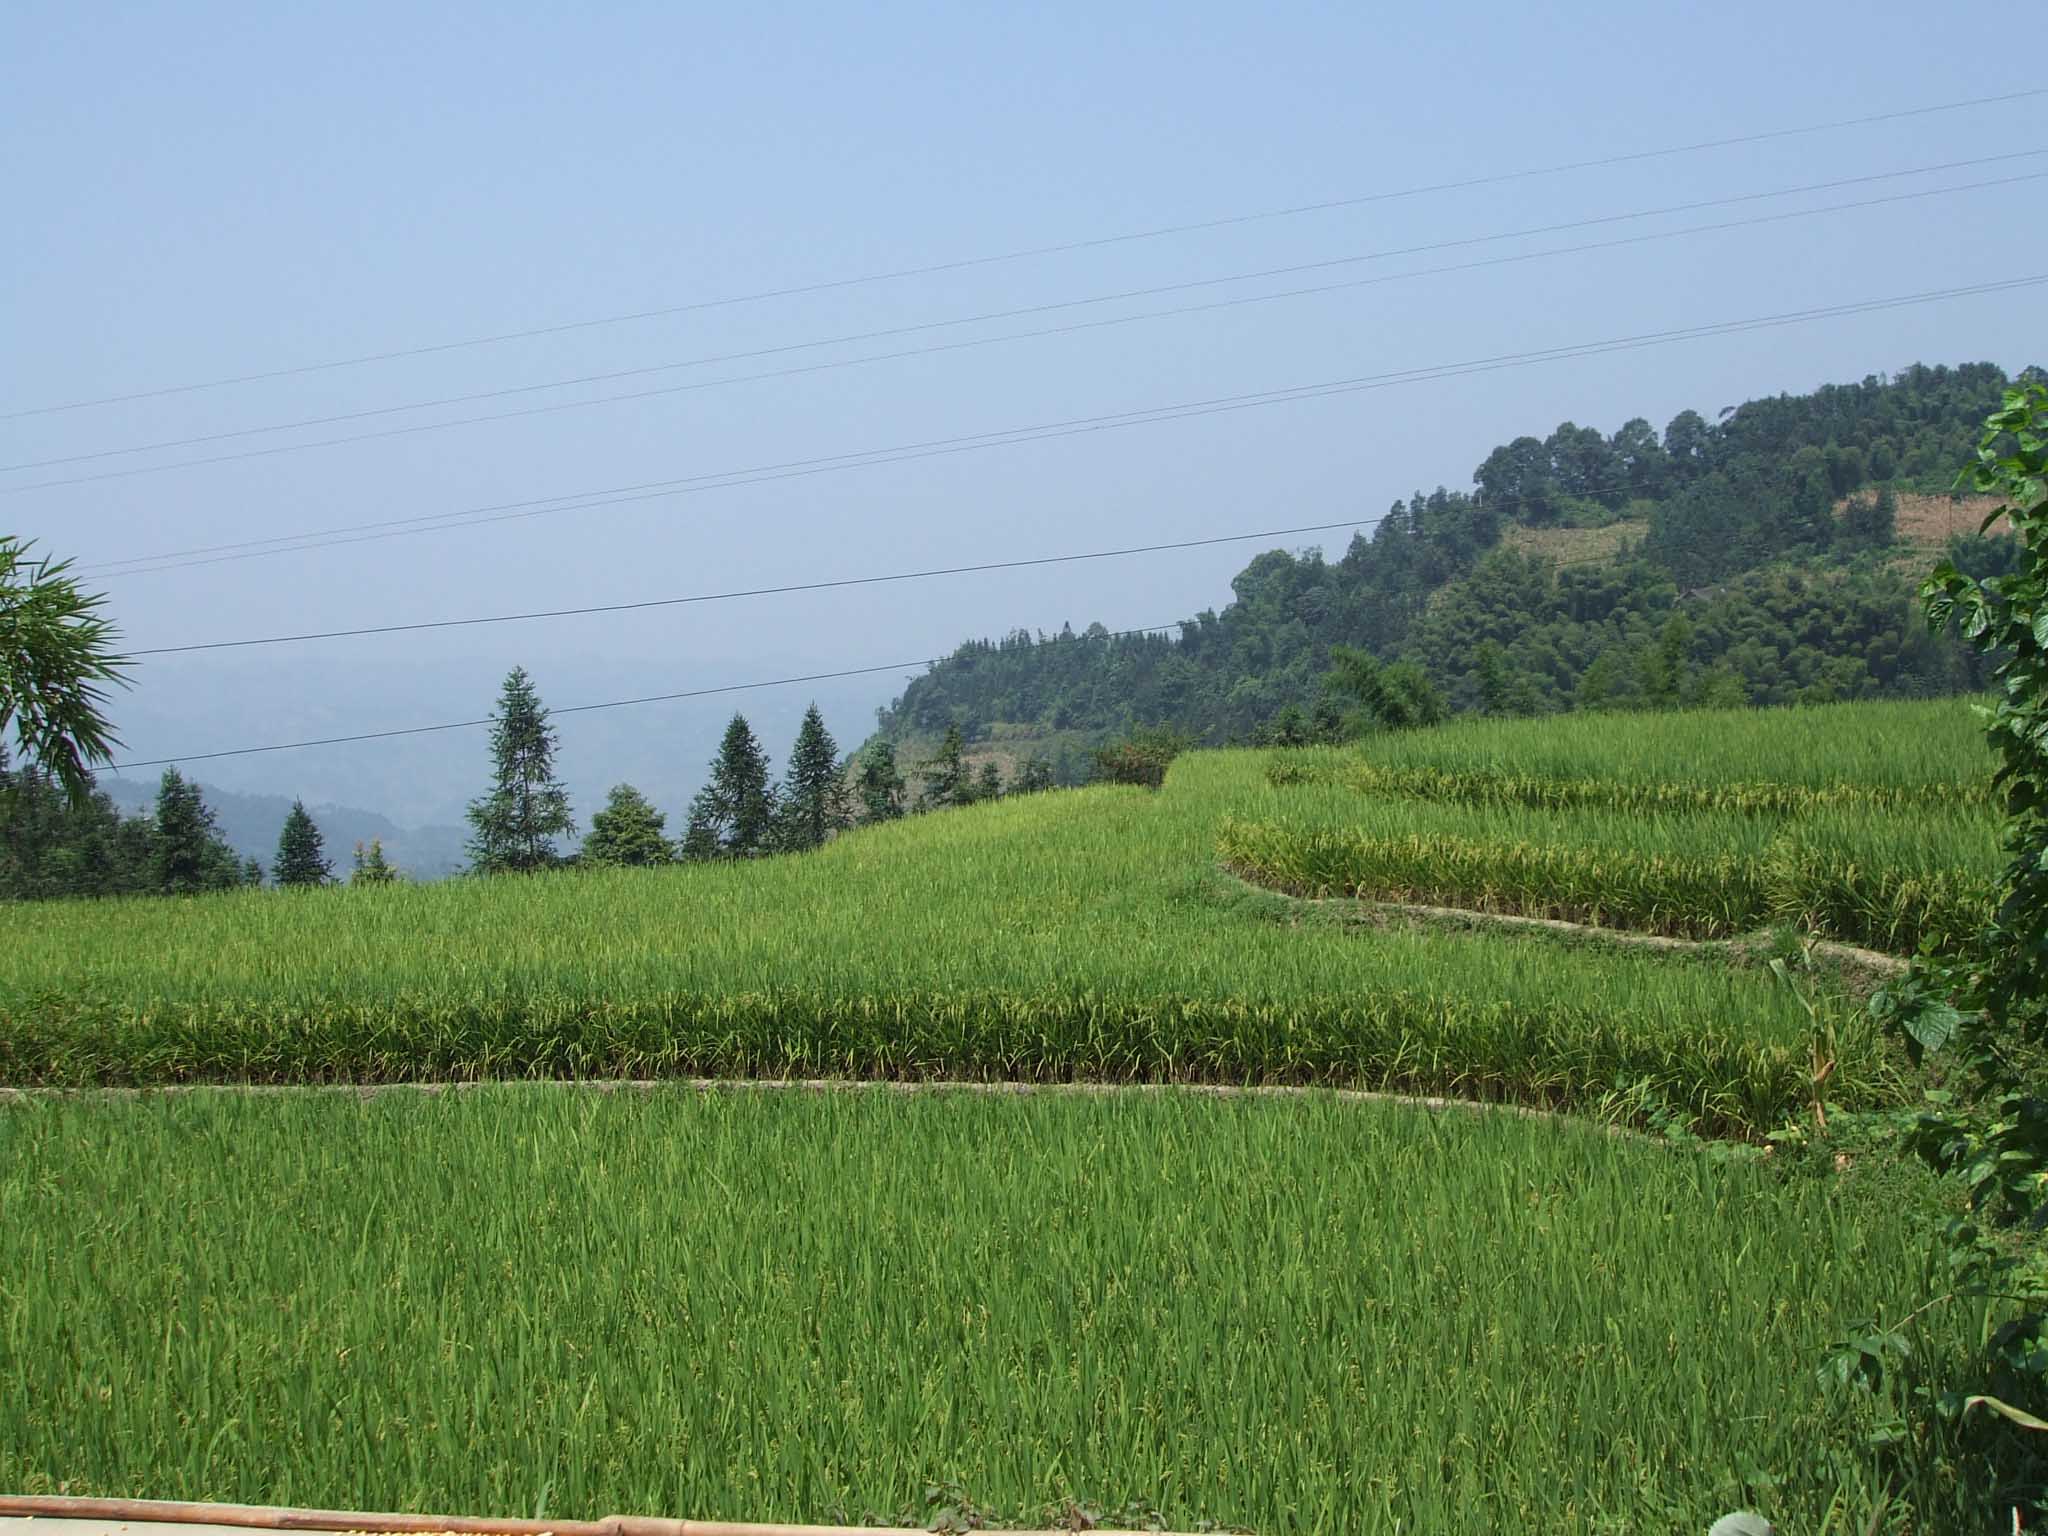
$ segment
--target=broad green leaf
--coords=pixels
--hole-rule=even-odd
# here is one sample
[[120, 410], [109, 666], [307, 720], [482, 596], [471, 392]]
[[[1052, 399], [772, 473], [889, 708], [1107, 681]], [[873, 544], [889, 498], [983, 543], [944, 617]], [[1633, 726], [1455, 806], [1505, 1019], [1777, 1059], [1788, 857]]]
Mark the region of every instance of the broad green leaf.
[[1929, 998], [1904, 1019], [1904, 1027], [1911, 1038], [1926, 1052], [1938, 1052], [1954, 1038], [1962, 1021], [1962, 1014], [1950, 1004]]

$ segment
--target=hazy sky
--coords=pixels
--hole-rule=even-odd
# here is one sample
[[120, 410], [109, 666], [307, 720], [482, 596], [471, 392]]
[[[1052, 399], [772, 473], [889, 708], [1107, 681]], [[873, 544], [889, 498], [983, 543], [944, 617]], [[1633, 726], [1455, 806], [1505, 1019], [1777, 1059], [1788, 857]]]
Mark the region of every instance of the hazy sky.
[[[0, 411], [13, 411], [1995, 94], [2029, 86], [2013, 7], [1965, 4], [1312, 6], [47, 5], [14, 0], [0, 12], [0, 156], [9, 230], [0, 244]], [[29, 491], [31, 483], [821, 362], [2045, 170], [2048, 156], [1840, 190], [680, 370], [213, 444], [0, 472], [0, 526], [92, 563], [666, 480], [2032, 274], [2048, 241], [2048, 201], [2039, 182], [506, 420]], [[1488, 446], [1569, 419], [1603, 428], [1924, 362], [2047, 357], [2038, 289], [1251, 411], [177, 570], [98, 578], [133, 646], [643, 598], [1369, 517], [1419, 486], [1463, 486]], [[2021, 102], [1319, 212], [0, 423], [0, 462], [10, 465], [740, 352], [2040, 147], [2048, 96]], [[152, 662], [117, 711], [133, 758], [483, 714], [507, 667], [526, 663], [552, 705], [928, 656], [1010, 626], [1155, 624], [1223, 601], [1254, 546], [699, 607]], [[474, 734], [193, 765], [207, 780], [443, 817], [481, 784], [482, 740]], [[810, 690], [565, 721], [565, 766], [581, 802], [630, 775], [678, 810], [734, 701], [782, 733]], [[819, 692], [847, 746], [901, 683], [895, 676]]]

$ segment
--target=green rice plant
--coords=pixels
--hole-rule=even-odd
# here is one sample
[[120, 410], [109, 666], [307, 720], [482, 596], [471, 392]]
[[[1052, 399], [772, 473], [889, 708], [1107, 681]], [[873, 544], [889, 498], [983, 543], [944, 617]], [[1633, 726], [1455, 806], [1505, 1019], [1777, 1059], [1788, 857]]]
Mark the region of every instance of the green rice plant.
[[[925, 1489], [949, 1486], [999, 1520], [1042, 1524], [1073, 1506], [1151, 1509], [1168, 1526], [1300, 1531], [1701, 1530], [1728, 1508], [1756, 1507], [1789, 1532], [1849, 1513], [1860, 1531], [1882, 1503], [1917, 1530], [1973, 1530], [1984, 1478], [1949, 1430], [1874, 1448], [1890, 1399], [1854, 1404], [1815, 1391], [1807, 1363], [1861, 1316], [1904, 1316], [1941, 1282], [1922, 1262], [1933, 1195], [1904, 1170], [1733, 1158], [1536, 1118], [1293, 1097], [625, 1091], [504, 1084], [471, 1092], [31, 1098], [0, 1111], [0, 1488], [563, 1518], [634, 1512], [733, 1520], [924, 1520]], [[1942, 1388], [1985, 1322], [1974, 1306], [1929, 1313], [1915, 1333], [1914, 1384]]]
[[1734, 812], [1681, 816], [1537, 810], [1509, 803], [1462, 809], [1438, 804], [1376, 800], [1318, 788], [1289, 792], [1285, 815], [1266, 822], [1226, 819], [1218, 839], [1223, 860], [1259, 881], [1310, 896], [1341, 895], [1555, 919], [1703, 939], [1729, 938], [1772, 923], [1794, 923], [1821, 937], [1896, 952], [1912, 952], [1923, 939], [1973, 930], [1989, 914], [1999, 855], [1995, 822], [1967, 808], [1909, 816], [1829, 812], [1778, 820]]
[[1262, 881], [1312, 897], [1341, 895], [1559, 920], [1706, 939], [1733, 937], [1759, 926], [1771, 909], [1764, 861], [1727, 853], [1690, 857], [1557, 843], [1503, 842], [1433, 834], [1386, 837], [1364, 829], [1228, 821], [1219, 835], [1219, 851], [1226, 862]]
[[1703, 783], [1592, 778], [1561, 778], [1494, 770], [1449, 771], [1430, 766], [1388, 767], [1367, 759], [1313, 758], [1298, 762], [1295, 753], [1275, 756], [1267, 772], [1275, 786], [1335, 781], [1365, 793], [1443, 803], [1564, 810], [1590, 808], [1660, 815], [1723, 812], [1760, 816], [1801, 815], [1846, 808], [1882, 811], [1949, 807], [1959, 804], [1990, 807], [1991, 785], [1811, 785], [1767, 782]]
[[1949, 699], [1741, 711], [1559, 716], [1526, 720], [1466, 719], [1435, 730], [1374, 735], [1355, 748], [1307, 748], [1272, 753], [1267, 772], [1273, 785], [1341, 784], [1372, 794], [1469, 805], [1517, 805], [1540, 809], [1603, 809], [1655, 814], [1735, 812], [1769, 817], [1841, 810], [1979, 809], [1987, 818], [1996, 812], [1989, 753], [1945, 751], [1942, 744], [1969, 736], [1969, 701]]
[[[1210, 890], [1220, 823], [1270, 819], [1282, 804], [1255, 753], [1200, 753], [1177, 760], [1161, 793], [1104, 788], [1011, 800], [859, 831], [814, 854], [736, 865], [582, 872], [370, 890], [252, 891], [174, 901], [32, 904], [0, 909], [0, 1082], [19, 1084], [378, 1081], [525, 1077], [728, 1075], [1330, 1083], [1593, 1108], [1630, 1093], [1686, 1110], [1707, 1128], [1755, 1135], [1807, 1102], [1809, 1019], [1763, 977], [1651, 955], [1592, 952], [1512, 936], [1291, 929], [1217, 901]], [[1845, 999], [1838, 1002], [1848, 1043], [1833, 1089], [1843, 1104], [1895, 1103], [1904, 1091], [1896, 1063]]]
[[1809, 931], [1904, 955], [1926, 944], [1963, 937], [1982, 929], [1994, 906], [2000, 856], [1998, 823], [1978, 815], [1929, 811], [1915, 816], [1871, 816], [1829, 810], [1793, 821], [1779, 834], [1768, 857], [1772, 921], [1795, 923]]
[[1496, 773], [1529, 778], [1718, 785], [1795, 785], [1823, 791], [1847, 785], [1874, 791], [1945, 791], [1985, 798], [1993, 765], [1989, 750], [1956, 751], [1955, 744], [1974, 735], [1973, 701], [1963, 697], [1934, 700], [1870, 702], [1776, 709], [1627, 714], [1572, 714], [1529, 719], [1461, 719], [1439, 729], [1381, 734], [1368, 739], [1362, 750], [1371, 763], [1390, 770], [1427, 768], [1450, 774]]

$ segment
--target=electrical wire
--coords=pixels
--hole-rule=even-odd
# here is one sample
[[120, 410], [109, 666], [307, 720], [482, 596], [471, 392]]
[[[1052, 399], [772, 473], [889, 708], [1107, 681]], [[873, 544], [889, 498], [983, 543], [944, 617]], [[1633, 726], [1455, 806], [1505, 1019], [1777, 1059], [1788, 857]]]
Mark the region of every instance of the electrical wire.
[[1194, 418], [1705, 339], [2033, 287], [2048, 283], [2046, 273], [1827, 306], [1477, 359], [1052, 422], [591, 491], [477, 506], [452, 512], [377, 521], [80, 565], [78, 574], [110, 579], [604, 508], [703, 492]]
[[[590, 713], [731, 694], [805, 683], [834, 680], [940, 665], [954, 657], [940, 656], [650, 695], [549, 709], [550, 716]], [[103, 767], [114, 772], [355, 743], [386, 740], [488, 726], [495, 720], [486, 717], [188, 754], [178, 756], [110, 762]], [[1168, 623], [1035, 642], [1034, 648], [1063, 644], [1090, 643], [1159, 634], [1194, 627], [1194, 620], [1176, 620]], [[1556, 569], [1607, 562], [1599, 558], [1552, 562]]]
[[[1145, 287], [595, 373], [82, 452], [0, 465], [2, 474], [203, 445], [582, 386], [1035, 315], [1378, 261], [1801, 195], [2048, 155], [2048, 149], [2038, 148], [1598, 216]], [[1865, 201], [1792, 212], [1790, 218], [1872, 206]], [[1991, 182], [1908, 194], [1915, 199], [2005, 183]], [[1318, 288], [1230, 301], [1244, 303], [1334, 290]], [[710, 381], [704, 388], [784, 374], [771, 374]], [[825, 367], [853, 366], [881, 358], [840, 359]], [[1116, 325], [1160, 316], [1155, 312], [1109, 320]], [[967, 345], [985, 345], [1020, 337], [981, 338]], [[927, 354], [921, 350], [884, 354], [884, 359]], [[1525, 252], [1521, 261], [1567, 252]], [[1464, 269], [1451, 266], [1402, 277]], [[1699, 231], [1687, 230], [1658, 234], [1657, 239]], [[1022, 336], [1040, 336], [1059, 332], [1033, 331]], [[1164, 314], [1195, 313], [1182, 308]], [[1570, 250], [1607, 248], [1599, 244]]]
[[[731, 684], [550, 709], [549, 716], [589, 713], [813, 682], [862, 676], [939, 664], [946, 657], [933, 657], [744, 683]], [[473, 719], [215, 751], [160, 758], [109, 763], [104, 766], [113, 772], [152, 767], [438, 733], [493, 724], [491, 717]], [[1181, 620], [1171, 623], [1113, 632], [1093, 639], [1115, 639], [1181, 628]], [[1075, 636], [1074, 641], [1087, 642], [1090, 636]], [[1063, 641], [1047, 641], [1043, 644], [1074, 643]]]
[[2033, 99], [2048, 93], [2046, 86], [1999, 94], [1591, 158], [1323, 200], [1289, 206], [891, 269], [865, 274], [518, 329], [452, 341], [383, 350], [308, 363], [0, 412], [0, 421], [79, 410], [449, 352], [745, 304], [769, 301], [1294, 217], [1445, 192], [1465, 190], [1924, 117]]
[[[502, 614], [406, 622], [130, 649], [124, 654], [131, 659], [535, 621], [622, 613], [691, 605], [1097, 561], [1344, 530], [1375, 530], [1388, 514], [1092, 551], [1007, 559], [862, 576], [832, 578], [724, 591]], [[1475, 510], [1502, 513], [1549, 498], [1461, 493]], [[1572, 492], [1579, 496], [1626, 495], [1636, 488], [1625, 479]], [[1558, 562], [1560, 567], [1582, 562]]]
[[991, 337], [969, 339], [849, 359], [834, 359], [763, 372], [658, 387], [324, 438], [0, 487], [1, 497], [85, 484], [155, 475], [220, 464], [639, 401], [744, 383], [787, 378], [882, 362], [1104, 328], [1346, 290], [1618, 248], [2008, 186], [2048, 178], [2048, 172], [2033, 172], [2009, 177], [1654, 232], [1314, 286], [1053, 326]]
[[1342, 521], [1069, 554], [1012, 559], [865, 576], [846, 577], [708, 593], [497, 615], [413, 622], [136, 649], [124, 653], [133, 658], [225, 650], [616, 613], [921, 580], [1112, 559], [1367, 526], [1378, 519], [1348, 519]]

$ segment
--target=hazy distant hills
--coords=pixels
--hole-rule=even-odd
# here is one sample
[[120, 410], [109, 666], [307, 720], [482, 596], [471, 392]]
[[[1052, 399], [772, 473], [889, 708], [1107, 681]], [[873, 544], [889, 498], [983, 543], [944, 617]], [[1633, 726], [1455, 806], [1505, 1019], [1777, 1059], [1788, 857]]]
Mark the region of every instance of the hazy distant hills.
[[[347, 876], [354, 844], [381, 838], [387, 859], [414, 879], [435, 880], [460, 871], [465, 865], [466, 828], [451, 824], [404, 827], [377, 812], [323, 803], [307, 807], [324, 838], [325, 848], [338, 876]], [[279, 834], [292, 802], [287, 796], [233, 793], [202, 782], [204, 800], [214, 810], [222, 835], [241, 857], [258, 859], [268, 870], [275, 858]], [[124, 813], [147, 812], [154, 804], [157, 782], [103, 775], [97, 781]]]

